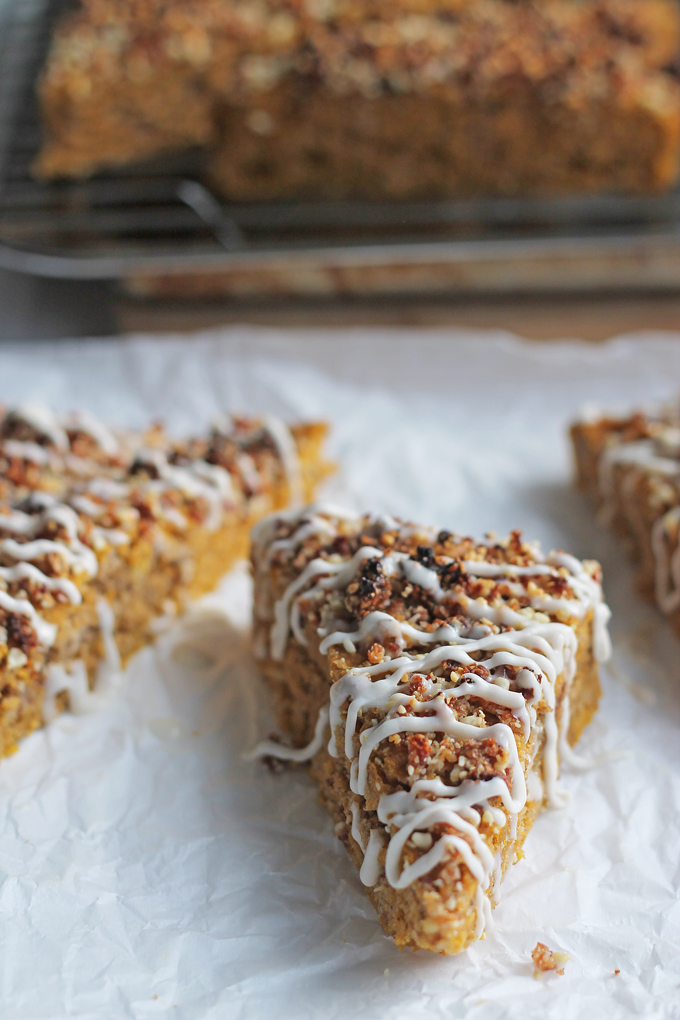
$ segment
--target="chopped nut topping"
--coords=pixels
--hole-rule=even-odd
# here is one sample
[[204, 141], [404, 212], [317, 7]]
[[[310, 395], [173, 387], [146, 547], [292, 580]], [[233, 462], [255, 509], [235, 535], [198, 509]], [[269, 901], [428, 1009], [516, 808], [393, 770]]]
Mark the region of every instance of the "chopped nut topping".
[[417, 831], [412, 833], [411, 838], [412, 843], [418, 848], [426, 851], [430, 849], [433, 843], [433, 838], [431, 834], [427, 832], [419, 832]]
[[28, 660], [27, 655], [18, 648], [14, 647], [9, 650], [7, 658], [7, 667], [11, 670], [19, 668], [24, 665], [25, 665]]
[[367, 654], [368, 661], [372, 664], [376, 664], [382, 661], [384, 657], [385, 651], [384, 647], [378, 643], [374, 643], [369, 650]]

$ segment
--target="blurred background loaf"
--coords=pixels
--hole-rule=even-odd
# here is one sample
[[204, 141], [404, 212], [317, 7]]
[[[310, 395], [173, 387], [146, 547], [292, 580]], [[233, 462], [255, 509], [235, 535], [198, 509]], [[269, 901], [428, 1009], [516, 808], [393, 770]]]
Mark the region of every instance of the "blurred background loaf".
[[680, 9], [675, 0], [164, 0], [84, 0], [58, 22], [38, 86], [45, 136], [33, 170], [43, 178], [88, 176], [103, 168], [131, 164], [161, 152], [199, 146], [205, 151], [205, 175], [214, 191], [232, 201], [301, 198], [442, 198], [494, 195], [580, 194], [600, 191], [645, 194], [671, 187], [677, 179], [680, 145], [680, 92], [676, 73], [680, 39]]

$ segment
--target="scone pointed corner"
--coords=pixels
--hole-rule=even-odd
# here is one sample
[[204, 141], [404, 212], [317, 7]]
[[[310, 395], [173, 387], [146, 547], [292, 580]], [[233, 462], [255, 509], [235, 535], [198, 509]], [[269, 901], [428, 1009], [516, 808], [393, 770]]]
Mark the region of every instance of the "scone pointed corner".
[[[387, 516], [359, 516], [319, 503], [301, 511], [270, 516], [255, 529], [252, 552], [255, 583], [255, 646], [283, 729], [296, 748], [295, 759], [309, 757], [325, 804], [386, 930], [398, 945], [449, 954], [463, 950], [488, 929], [504, 871], [521, 855], [523, 842], [541, 806], [563, 803], [557, 780], [562, 749], [575, 742], [596, 709], [600, 693], [597, 662], [609, 653], [599, 565], [557, 551], [546, 555], [514, 531], [506, 540], [479, 540], [405, 523]], [[318, 738], [328, 712], [328, 744]]]

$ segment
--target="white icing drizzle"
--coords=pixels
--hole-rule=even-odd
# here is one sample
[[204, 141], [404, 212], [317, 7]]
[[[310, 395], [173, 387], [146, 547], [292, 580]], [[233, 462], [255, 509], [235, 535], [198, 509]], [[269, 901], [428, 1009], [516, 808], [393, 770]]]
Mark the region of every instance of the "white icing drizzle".
[[[45, 405], [30, 403], [11, 410], [11, 414], [56, 447], [62, 453], [69, 454], [70, 444], [67, 431], [78, 431], [89, 435], [106, 456], [113, 457], [119, 452], [120, 445], [113, 432], [88, 411], [71, 412], [59, 415]], [[49, 452], [37, 443], [5, 440], [3, 446], [8, 455], [15, 456], [41, 464], [48, 463]]]
[[79, 431], [90, 436], [105, 454], [109, 456], [115, 456], [119, 450], [119, 444], [113, 433], [106, 426], [87, 411], [70, 412], [62, 420], [62, 424], [65, 429], [73, 431]]
[[[202, 498], [207, 502], [209, 509], [208, 515], [204, 523], [208, 530], [216, 530], [220, 524], [227, 504], [232, 505], [235, 498], [231, 476], [224, 468], [196, 459], [183, 466], [177, 466], [169, 463], [164, 452], [156, 449], [144, 449], [139, 451], [137, 458], [140, 462], [152, 464], [159, 478], [144, 482], [143, 489], [147, 491], [155, 491], [161, 495], [167, 491], [178, 490], [191, 499]], [[161, 507], [162, 512], [167, 519], [181, 528], [186, 528], [188, 521], [174, 508]]]
[[264, 419], [264, 428], [276, 447], [289, 488], [289, 502], [292, 508], [298, 508], [302, 505], [304, 498], [303, 482], [300, 463], [296, 444], [290, 430], [283, 420], [273, 415], [267, 415]]
[[[367, 795], [368, 767], [373, 752], [382, 741], [402, 733], [444, 733], [462, 742], [490, 738], [507, 751], [510, 774], [509, 786], [501, 776], [446, 785], [441, 779], [417, 779], [409, 789], [381, 795], [376, 816], [384, 829], [372, 828], [368, 846], [361, 841], [354, 804], [352, 808], [352, 836], [364, 853], [361, 879], [372, 886], [380, 877], [378, 857], [386, 843], [385, 878], [395, 889], [403, 889], [441, 863], [453, 848], [478, 882], [476, 897], [478, 935], [488, 923], [490, 886], [498, 893], [499, 864], [478, 830], [483, 813], [489, 811], [494, 825], [503, 826], [509, 817], [511, 838], [515, 838], [517, 818], [528, 799], [545, 796], [549, 806], [562, 806], [564, 799], [557, 786], [559, 738], [555, 710], [557, 677], [565, 676], [566, 723], [568, 727], [568, 689], [575, 672], [577, 641], [573, 626], [545, 615], [546, 611], [572, 621], [593, 612], [595, 658], [606, 659], [610, 650], [607, 628], [609, 611], [602, 600], [601, 587], [579, 560], [562, 552], [551, 553], [527, 567], [467, 560], [463, 567], [473, 576], [503, 579], [513, 592], [514, 577], [565, 576], [573, 597], [558, 598], [521, 591], [531, 602], [531, 613], [443, 591], [438, 572], [402, 553], [362, 545], [349, 560], [312, 559], [275, 605], [270, 635], [270, 656], [282, 660], [291, 631], [297, 642], [306, 643], [300, 620], [300, 601], [312, 602], [333, 589], [342, 589], [355, 577], [364, 559], [379, 559], [387, 577], [400, 572], [406, 580], [430, 593], [438, 601], [452, 596], [470, 620], [470, 626], [444, 624], [430, 633], [377, 610], [365, 616], [355, 631], [321, 629], [319, 651], [324, 655], [336, 644], [351, 652], [387, 638], [398, 653], [374, 664], [352, 668], [330, 687], [330, 754], [337, 757], [336, 734], [344, 728], [343, 752], [350, 763], [350, 789], [359, 799]], [[339, 521], [320, 503], [297, 515], [289, 513], [261, 523], [255, 534], [255, 570], [264, 580], [273, 555], [293, 548], [311, 534], [332, 538]], [[477, 725], [477, 719], [459, 719], [451, 704], [464, 696], [507, 708], [520, 723], [525, 739], [533, 737], [535, 754], [544, 732], [543, 777], [534, 776], [528, 792], [514, 731], [507, 724]], [[488, 679], [467, 671], [454, 683], [433, 674], [443, 663], [454, 662], [463, 667], [477, 665], [474, 652], [482, 652]], [[410, 864], [402, 865], [404, 847], [415, 836], [416, 845], [430, 848]], [[274, 540], [277, 519], [298, 524], [289, 538]], [[430, 844], [424, 835], [441, 822], [455, 830]], [[415, 699], [400, 686], [417, 673], [423, 700]], [[356, 734], [361, 712], [378, 710], [372, 726]], [[503, 667], [515, 666], [517, 691], [510, 691]], [[511, 629], [497, 634], [474, 621], [483, 619]], [[318, 752], [320, 716], [314, 741], [305, 750], [308, 758]], [[498, 797], [506, 812], [488, 802]], [[409, 649], [437, 644], [424, 653]], [[268, 745], [267, 753], [278, 754], [278, 745]], [[395, 522], [382, 522], [384, 527], [402, 527]], [[538, 704], [545, 705], [539, 721]]]
[[79, 605], [82, 601], [82, 596], [78, 588], [70, 579], [62, 577], [48, 577], [34, 565], [28, 562], [20, 562], [11, 568], [0, 567], [0, 577], [8, 583], [26, 579], [34, 582], [50, 591], [57, 591], [64, 595], [72, 605]]
[[491, 903], [488, 895], [486, 895], [481, 883], [478, 883], [475, 893], [476, 919], [475, 938], [480, 939], [485, 931], [493, 931], [495, 926], [491, 909]]
[[[364, 546], [359, 549], [349, 562], [332, 563], [326, 560], [314, 560], [310, 562], [300, 576], [291, 584], [283, 597], [275, 606], [275, 620], [271, 634], [271, 652], [274, 659], [279, 660], [283, 658], [290, 628], [301, 645], [307, 643], [300, 626], [299, 603], [302, 595], [313, 598], [324, 591], [345, 586], [355, 575], [360, 564], [366, 559], [382, 556], [381, 551], [372, 547]], [[305, 590], [305, 586], [314, 576], [323, 575], [316, 585]]]
[[113, 687], [113, 683], [121, 668], [121, 660], [115, 640], [115, 620], [112, 608], [106, 600], [100, 597], [97, 601], [96, 608], [104, 650], [104, 657], [99, 667], [96, 688], [91, 691], [85, 664], [80, 660], [73, 662], [68, 670], [61, 663], [52, 663], [47, 666], [43, 710], [43, 718], [46, 723], [52, 722], [59, 714], [56, 697], [66, 691], [69, 698], [69, 709], [72, 714], [78, 715], [98, 710], [106, 701]]
[[365, 847], [358, 825], [358, 816], [360, 812], [359, 806], [356, 802], [352, 802], [351, 807], [352, 824], [351, 827], [351, 835], [361, 850], [364, 851]]
[[[529, 802], [543, 801], [544, 796], [544, 790], [541, 778], [537, 771], [532, 767], [527, 774], [527, 798]], [[559, 749], [562, 751], [562, 744]]]
[[[263, 564], [268, 567], [274, 557], [280, 552], [284, 552], [294, 548], [308, 537], [326, 535], [330, 539], [338, 532], [333, 519], [349, 521], [358, 521], [358, 516], [340, 507], [325, 501], [319, 501], [309, 505], [301, 516], [299, 508], [292, 508], [267, 515], [254, 525], [251, 531], [251, 540], [255, 554]], [[288, 522], [301, 519], [301, 524], [289, 538], [272, 541], [278, 522]]]
[[[312, 599], [330, 589], [344, 587], [355, 575], [361, 563], [368, 558], [381, 559], [385, 575], [390, 576], [400, 570], [411, 583], [419, 585], [439, 601], [445, 598], [437, 572], [401, 553], [388, 553], [372, 546], [362, 546], [349, 562], [314, 559], [288, 588], [275, 607], [275, 619], [270, 636], [272, 658], [280, 661], [283, 657], [290, 629], [301, 644], [307, 643], [300, 627], [298, 605], [301, 598]], [[534, 567], [518, 567], [487, 563], [483, 561], [466, 561], [463, 565], [467, 573], [481, 577], [558, 576], [560, 566], [569, 572], [569, 584], [577, 599], [558, 599], [541, 593], [532, 597], [531, 606], [536, 610], [581, 618], [592, 608], [594, 615], [595, 654], [598, 661], [606, 661], [611, 651], [607, 627], [611, 614], [602, 597], [600, 585], [590, 576], [577, 558], [563, 552], [553, 552]], [[252, 535], [259, 572], [278, 551], [292, 549], [311, 534], [332, 536], [334, 509], [318, 502], [301, 514], [272, 515], [254, 527]], [[357, 632], [342, 634], [339, 640], [331, 640], [325, 635], [320, 651], [325, 654], [331, 644], [343, 643], [349, 652], [357, 640], [376, 640], [381, 628], [394, 636], [397, 628], [402, 635], [425, 644], [449, 639], [453, 628], [443, 627], [434, 632], [424, 632], [396, 620], [388, 614], [375, 613], [363, 619]], [[464, 612], [473, 618], [488, 619], [493, 623], [523, 629], [531, 624], [531, 618], [506, 606], [493, 607], [481, 599], [473, 600], [457, 594], [455, 599], [464, 605]], [[262, 551], [278, 520], [294, 521], [296, 516], [302, 519], [301, 525], [289, 538], [272, 542], [262, 557]], [[307, 584], [314, 577], [320, 578], [313, 587]], [[341, 519], [353, 521], [354, 516], [344, 514]]]
[[[43, 493], [35, 493], [31, 498], [32, 505], [43, 506], [42, 511], [35, 515], [14, 509], [10, 514], [0, 514], [0, 532], [9, 532], [30, 539], [26, 542], [19, 542], [12, 538], [0, 539], [0, 552], [14, 559], [29, 562], [51, 553], [57, 553], [71, 566], [91, 577], [97, 573], [98, 567], [96, 556], [92, 550], [78, 539], [79, 519], [74, 510], [64, 504], [59, 503], [52, 497]], [[54, 521], [66, 532], [67, 542], [48, 539], [35, 539], [31, 540], [31, 536], [43, 529], [48, 521]]]
[[106, 545], [117, 546], [121, 546], [129, 544], [131, 540], [129, 535], [125, 532], [119, 529], [113, 529], [94, 526], [93, 531], [94, 546], [98, 549], [105, 547]]
[[104, 660], [107, 667], [111, 672], [118, 672], [121, 667], [121, 658], [115, 639], [115, 616], [112, 608], [105, 598], [101, 597], [97, 600], [96, 607], [102, 641], [104, 649]]
[[53, 644], [56, 637], [57, 627], [43, 619], [28, 600], [14, 598], [0, 589], [0, 607], [10, 613], [15, 613], [27, 617], [41, 645], [48, 648]]
[[376, 884], [382, 873], [382, 866], [379, 861], [379, 855], [385, 843], [385, 836], [377, 829], [371, 829], [368, 844], [364, 852], [364, 859], [359, 873], [360, 879], [365, 886], [371, 887]]
[[494, 856], [494, 865], [493, 870], [491, 891], [489, 894], [489, 899], [492, 906], [497, 906], [500, 901], [501, 896], [500, 889], [502, 877], [502, 857], [499, 851]]
[[77, 494], [69, 496], [69, 503], [77, 512], [89, 517], [95, 519], [108, 512], [108, 507], [104, 504], [95, 502], [86, 495]]
[[[680, 474], [680, 427], [663, 421], [653, 421], [648, 424], [653, 434], [647, 438], [623, 442], [617, 437], [600, 454], [598, 469], [599, 494], [602, 500], [601, 515], [606, 523], [611, 523], [615, 509], [615, 485], [613, 469], [618, 463], [627, 469], [620, 482], [623, 495], [630, 496], [642, 472], [659, 475], [665, 479], [677, 479]], [[677, 539], [680, 516], [680, 506], [675, 506], [657, 518], [652, 527], [651, 546], [655, 569], [655, 600], [663, 613], [670, 614], [680, 608], [680, 543]], [[671, 551], [673, 541], [677, 542], [675, 548]]]
[[129, 495], [130, 485], [107, 477], [103, 476], [90, 479], [87, 483], [86, 492], [106, 502], [123, 499]]
[[606, 448], [601, 454], [598, 465], [598, 473], [599, 489], [602, 500], [600, 515], [604, 523], [610, 524], [615, 510], [614, 497], [615, 493], [614, 466], [620, 463], [630, 469], [631, 481], [635, 481], [636, 471], [647, 470], [666, 477], [672, 477], [680, 475], [680, 462], [667, 456], [659, 456], [657, 442], [650, 438], [628, 442], [616, 443]]
[[[68, 566], [91, 577], [98, 573], [97, 555], [79, 539], [79, 519], [73, 509], [46, 493], [34, 492], [28, 499], [28, 509], [39, 512], [29, 513], [15, 508], [6, 514], [0, 514], [0, 533], [10, 534], [0, 540], [0, 553], [19, 562], [10, 567], [0, 566], [0, 578], [8, 584], [25, 580], [62, 595], [73, 605], [82, 604], [82, 594], [69, 577], [48, 577], [31, 562], [53, 552], [58, 554]], [[113, 434], [88, 413], [82, 413], [60, 417], [45, 407], [30, 404], [13, 411], [13, 415], [70, 457], [70, 446], [66, 429], [71, 428], [88, 433], [106, 454], [113, 455], [118, 451], [118, 444]], [[47, 722], [57, 713], [55, 698], [60, 691], [68, 690], [72, 710], [77, 711], [96, 697], [89, 690], [86, 672], [82, 663], [76, 663], [70, 673], [60, 666], [52, 665], [47, 670], [45, 699], [43, 715]], [[27, 616], [41, 646], [50, 647], [56, 639], [57, 626], [45, 621], [29, 600], [13, 598], [0, 589], [0, 606], [7, 611]], [[37, 443], [6, 439], [1, 446], [7, 456], [21, 458], [45, 467], [51, 459], [51, 452]], [[113, 637], [111, 611], [98, 606], [107, 665], [118, 669], [120, 662]], [[54, 521], [66, 534], [65, 540], [34, 538], [49, 521]], [[96, 528], [96, 538], [100, 544], [113, 539], [113, 533]], [[94, 463], [83, 462], [87, 471], [97, 467]], [[123, 539], [128, 542], [127, 536], [121, 532]]]
[[40, 435], [44, 437], [61, 451], [64, 452], [69, 450], [69, 442], [68, 437], [57, 415], [46, 406], [32, 403], [27, 403], [13, 410], [14, 416], [23, 422]]
[[56, 663], [49, 664], [46, 671], [43, 707], [43, 719], [47, 724], [53, 721], [59, 716], [59, 710], [57, 706], [57, 696], [65, 692], [69, 694], [69, 708], [75, 714], [80, 714], [88, 709], [95, 694], [89, 690], [87, 670], [83, 662], [79, 660], [71, 664], [69, 671], [63, 665]]
[[118, 673], [111, 669], [111, 664], [105, 659], [101, 665], [105, 666], [106, 675], [102, 677], [102, 669], [98, 670], [96, 689], [90, 689], [86, 665], [82, 660], [77, 660], [71, 664], [69, 669], [58, 663], [49, 664], [46, 671], [45, 693], [43, 707], [43, 717], [46, 724], [59, 717], [60, 711], [57, 705], [57, 696], [63, 693], [68, 693], [70, 714], [81, 715], [100, 710], [109, 700], [115, 688], [115, 679]]
[[655, 559], [655, 595], [657, 603], [664, 613], [669, 614], [675, 611], [680, 605], [680, 541], [673, 552], [669, 554], [669, 542], [673, 531], [677, 537], [680, 521], [680, 506], [671, 509], [655, 521], [652, 530], [652, 548]]
[[[351, 515], [346, 511], [329, 503], [316, 502], [308, 507], [303, 521], [290, 538], [273, 541], [273, 537], [279, 521], [293, 521], [300, 517], [299, 509], [293, 508], [268, 515], [255, 524], [251, 531], [251, 545], [253, 556], [258, 565], [257, 570], [262, 582], [255, 590], [254, 610], [255, 616], [262, 619], [266, 611], [268, 589], [268, 569], [275, 556], [288, 551], [308, 537], [325, 535], [331, 540], [335, 533], [335, 526], [329, 518], [356, 520], [356, 515]], [[256, 652], [259, 658], [265, 658], [268, 649], [264, 641], [260, 641]]]
[[2, 442], [2, 449], [4, 454], [11, 458], [15, 458], [25, 460], [43, 466], [48, 464], [50, 459], [48, 450], [35, 442], [12, 440], [9, 439]]
[[251, 751], [243, 755], [244, 760], [252, 760], [263, 757], [270, 756], [285, 760], [296, 762], [308, 761], [322, 748], [329, 716], [329, 710], [325, 706], [320, 709], [315, 728], [314, 735], [309, 744], [302, 748], [288, 747], [277, 742], [268, 740], [261, 742]]
[[667, 456], [659, 456], [657, 444], [653, 438], [638, 440], [608, 447], [603, 453], [601, 459], [601, 465], [606, 481], [604, 488], [611, 489], [611, 469], [614, 464], [619, 463], [641, 466], [655, 471], [661, 474], [672, 476], [680, 473], [680, 465], [677, 460]]
[[99, 470], [99, 466], [94, 459], [80, 457], [72, 453], [68, 453], [65, 457], [65, 464], [67, 469], [70, 473], [84, 478], [88, 478], [95, 474]]
[[[106, 545], [119, 546], [130, 544], [131, 536], [120, 528], [108, 528], [92, 524], [92, 541], [94, 550], [102, 550]], [[70, 495], [69, 502], [78, 513], [95, 521], [108, 511], [108, 507], [101, 504], [95, 503], [86, 496]], [[126, 508], [128, 513], [131, 513], [136, 519], [137, 515], [136, 509]]]
[[[31, 561], [50, 553], [57, 553], [69, 565], [91, 577], [97, 572], [98, 564], [94, 552], [78, 540], [78, 517], [71, 508], [59, 503], [50, 495], [43, 493], [33, 493], [30, 504], [41, 511], [35, 515], [14, 509], [10, 514], [0, 514], [0, 532], [5, 531], [30, 539], [24, 543], [8, 537], [0, 540], [0, 553], [17, 561], [12, 567], [0, 566], [0, 578], [8, 584], [26, 579], [52, 592], [60, 592], [73, 606], [82, 603], [82, 596], [74, 581], [65, 577], [50, 577], [36, 567]], [[28, 618], [40, 645], [50, 647], [56, 639], [57, 626], [44, 620], [29, 600], [14, 598], [0, 590], [0, 606], [9, 612], [21, 614]], [[31, 539], [32, 535], [39, 531], [49, 519], [55, 521], [66, 531], [68, 541], [56, 541], [45, 539]]]
[[[255, 422], [246, 437], [246, 446], [263, 435], [269, 436], [278, 456], [284, 477], [289, 487], [289, 495], [288, 502], [291, 507], [299, 509], [304, 501], [304, 487], [301, 466], [296, 442], [290, 428], [279, 416], [269, 414], [263, 417], [259, 422]], [[247, 488], [254, 494], [262, 492], [262, 479], [255, 461], [245, 449], [241, 449], [235, 458], [237, 467]], [[219, 415], [212, 424], [215, 433], [228, 434], [230, 430], [228, 417]]]
[[261, 491], [262, 487], [260, 476], [254, 459], [247, 452], [241, 452], [235, 458], [236, 464], [244, 482], [247, 487], [254, 495]]

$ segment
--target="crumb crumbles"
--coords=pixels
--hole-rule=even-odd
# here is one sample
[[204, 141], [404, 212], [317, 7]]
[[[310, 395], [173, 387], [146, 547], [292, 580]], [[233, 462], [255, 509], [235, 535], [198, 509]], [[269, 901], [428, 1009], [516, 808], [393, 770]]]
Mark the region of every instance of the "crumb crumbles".
[[571, 958], [570, 954], [562, 952], [552, 952], [544, 943], [538, 942], [530, 955], [534, 964], [534, 977], [539, 978], [545, 973], [554, 971], [557, 975], [564, 976], [564, 966]]

